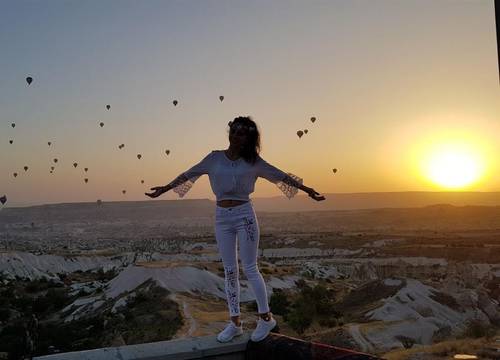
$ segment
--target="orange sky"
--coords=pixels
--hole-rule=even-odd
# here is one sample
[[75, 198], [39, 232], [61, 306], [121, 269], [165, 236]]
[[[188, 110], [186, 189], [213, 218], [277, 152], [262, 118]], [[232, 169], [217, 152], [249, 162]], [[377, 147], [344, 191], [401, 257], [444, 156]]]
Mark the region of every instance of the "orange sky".
[[[212, 150], [228, 147], [226, 123], [237, 115], [251, 115], [262, 130], [263, 158], [281, 169], [301, 176], [306, 184], [322, 193], [386, 191], [443, 190], [449, 189], [430, 180], [423, 166], [444, 143], [472, 152], [482, 167], [480, 178], [458, 190], [499, 191], [500, 116], [493, 2], [445, 1], [415, 1], [339, 2], [180, 2], [90, 1], [82, 3], [8, 3], [0, 15], [0, 106], [2, 110], [0, 138], [0, 194], [8, 194], [10, 205], [55, 202], [109, 200], [145, 200], [143, 193], [151, 186], [166, 184]], [[186, 198], [214, 198], [207, 177], [200, 178]], [[281, 194], [274, 185], [261, 178], [252, 197]], [[299, 139], [295, 131], [308, 128], [309, 132]], [[29, 87], [24, 80], [29, 74], [35, 79]], [[176, 193], [168, 193], [162, 199], [177, 199]], [[313, 124], [308, 120], [313, 115], [319, 119]], [[53, 174], [48, 173], [51, 165], [57, 167]], [[172, 99], [178, 99], [180, 105], [172, 106]]]

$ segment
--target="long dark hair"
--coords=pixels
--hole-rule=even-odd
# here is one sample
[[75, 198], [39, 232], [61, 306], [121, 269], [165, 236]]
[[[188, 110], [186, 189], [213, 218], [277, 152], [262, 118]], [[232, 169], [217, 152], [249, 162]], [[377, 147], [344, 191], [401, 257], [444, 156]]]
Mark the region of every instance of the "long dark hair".
[[252, 119], [250, 116], [241, 116], [234, 118], [234, 120], [229, 122], [228, 125], [229, 126], [228, 133], [229, 133], [231, 127], [239, 124], [247, 128], [247, 140], [244, 146], [241, 150], [239, 155], [247, 162], [253, 165], [256, 161], [261, 149], [260, 138], [260, 133], [256, 123]]

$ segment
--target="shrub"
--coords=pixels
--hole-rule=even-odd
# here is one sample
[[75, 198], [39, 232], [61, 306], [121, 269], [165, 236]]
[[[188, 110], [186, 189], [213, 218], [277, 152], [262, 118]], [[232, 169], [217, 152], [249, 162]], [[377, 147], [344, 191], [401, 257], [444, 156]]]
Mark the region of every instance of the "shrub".
[[308, 286], [304, 279], [300, 279], [296, 281], [295, 280], [295, 285], [296, 285], [298, 289], [302, 289], [306, 287], [308, 287]]
[[415, 344], [415, 340], [409, 337], [408, 337], [401, 335], [397, 335], [395, 338], [401, 342], [405, 349], [407, 349], [411, 348]]
[[334, 303], [334, 296], [333, 292], [321, 284], [311, 287], [301, 279], [296, 282], [300, 290], [297, 296], [291, 305], [287, 304], [288, 300], [284, 294], [277, 293], [276, 301], [278, 310], [282, 310], [286, 322], [296, 331], [301, 334], [310, 326], [314, 318], [318, 318], [320, 325], [331, 327], [337, 326], [337, 319], [341, 314], [335, 310]]
[[0, 308], [0, 321], [5, 322], [10, 318], [10, 310], [7, 308]]
[[491, 337], [495, 335], [495, 329], [491, 326], [489, 324], [485, 324], [478, 320], [469, 320], [466, 324], [466, 328], [464, 332], [464, 336], [467, 337], [477, 338], [484, 337]]
[[313, 320], [314, 314], [311, 306], [302, 299], [294, 303], [293, 308], [285, 317], [285, 319], [290, 326], [296, 331], [301, 334], [310, 326]]
[[47, 300], [51, 303], [54, 309], [58, 309], [62, 308], [67, 304], [70, 299], [68, 295], [67, 294], [65, 289], [58, 289], [52, 288], [47, 291], [47, 292], [46, 296]]
[[20, 359], [25, 349], [25, 327], [23, 323], [18, 321], [14, 324], [8, 325], [0, 331], [0, 352], [9, 352], [9, 359]]
[[267, 267], [262, 267], [264, 268], [261, 268], [262, 273], [266, 274], [267, 275], [272, 273], [272, 269], [271, 269]]
[[336, 327], [338, 324], [337, 319], [333, 318], [328, 318], [328, 317], [326, 318], [320, 318], [319, 321], [318, 321], [321, 326], [328, 327]]
[[271, 296], [270, 301], [270, 307], [273, 313], [284, 316], [285, 315], [289, 312], [290, 300], [289, 302], [287, 294], [282, 290], [280, 289], [275, 289]]

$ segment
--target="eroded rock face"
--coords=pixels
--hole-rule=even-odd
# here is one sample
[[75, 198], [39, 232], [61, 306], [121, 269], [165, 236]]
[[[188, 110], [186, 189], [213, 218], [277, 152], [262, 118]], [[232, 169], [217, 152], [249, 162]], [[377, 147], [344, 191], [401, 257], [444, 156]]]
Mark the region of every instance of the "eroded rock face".
[[491, 322], [497, 326], [500, 326], [500, 307], [499, 302], [495, 300], [490, 298], [487, 292], [483, 290], [477, 292], [478, 297], [477, 300], [477, 305], [481, 311], [483, 311], [488, 317]]
[[365, 350], [382, 349], [387, 351], [391, 349], [406, 346], [401, 339], [408, 339], [417, 344], [430, 345], [437, 339], [444, 339], [448, 336], [463, 332], [468, 321], [477, 321], [487, 326], [498, 319], [498, 305], [495, 301], [488, 297], [486, 292], [467, 289], [462, 289], [460, 294], [445, 293], [414, 279], [406, 279], [406, 285], [401, 288], [393, 295], [383, 299], [383, 305], [373, 310], [368, 311], [365, 316], [373, 322], [361, 325], [353, 325], [349, 328], [351, 335]]

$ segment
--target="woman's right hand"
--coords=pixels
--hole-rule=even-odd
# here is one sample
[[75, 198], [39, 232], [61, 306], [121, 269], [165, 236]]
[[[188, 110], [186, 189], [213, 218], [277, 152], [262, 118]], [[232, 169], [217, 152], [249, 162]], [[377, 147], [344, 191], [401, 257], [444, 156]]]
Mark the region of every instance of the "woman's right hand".
[[144, 194], [152, 198], [155, 198], [159, 196], [168, 191], [166, 186], [156, 186], [158, 187], [153, 187], [150, 189], [154, 191], [150, 193], [146, 193]]

